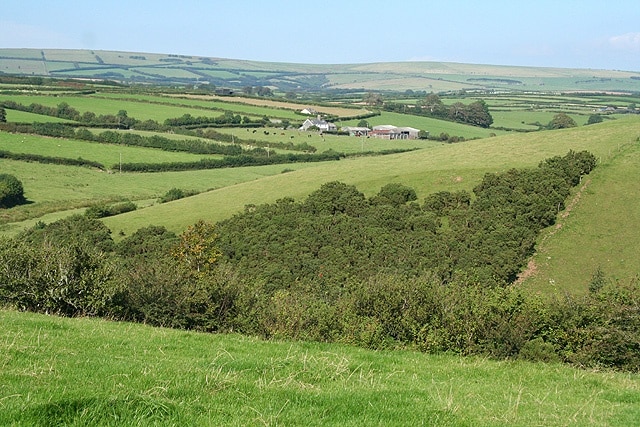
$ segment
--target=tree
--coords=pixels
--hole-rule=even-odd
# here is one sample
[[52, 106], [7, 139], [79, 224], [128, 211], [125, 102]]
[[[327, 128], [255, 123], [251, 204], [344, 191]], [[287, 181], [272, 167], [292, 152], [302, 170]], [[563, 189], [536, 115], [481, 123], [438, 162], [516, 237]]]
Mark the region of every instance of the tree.
[[359, 121], [357, 125], [359, 127], [364, 127], [369, 128], [369, 124], [367, 120], [363, 119]]
[[548, 128], [551, 129], [560, 129], [576, 127], [577, 125], [574, 119], [565, 113], [557, 113], [549, 123]]
[[344, 213], [348, 215], [356, 216], [366, 207], [366, 202], [364, 194], [357, 190], [355, 186], [346, 184], [338, 181], [332, 181], [324, 184], [317, 190], [310, 194], [304, 204], [305, 209], [315, 215], [334, 215], [338, 213]]
[[188, 227], [186, 231], [181, 234], [178, 244], [173, 248], [172, 253], [176, 259], [186, 264], [194, 270], [200, 272], [211, 267], [218, 259], [223, 254], [215, 244], [218, 237], [213, 224], [200, 220], [195, 224]]
[[5, 109], [1, 106], [0, 107], [0, 123], [2, 123], [6, 122], [6, 113]]
[[444, 105], [440, 98], [437, 94], [431, 93], [424, 99], [423, 106], [432, 114], [438, 113], [444, 109]]
[[128, 129], [130, 128], [135, 124], [136, 120], [132, 118], [128, 117], [127, 111], [125, 110], [119, 110], [116, 116], [118, 121], [118, 127], [120, 128], [124, 128]]
[[395, 206], [403, 205], [410, 201], [414, 201], [418, 199], [415, 191], [413, 188], [397, 183], [391, 183], [382, 187], [378, 195], [372, 198], [372, 202], [376, 204], [389, 204]]
[[269, 97], [273, 96], [273, 94], [272, 90], [268, 87], [260, 86], [257, 90], [257, 95], [260, 96]]
[[24, 192], [22, 183], [15, 176], [7, 174], [0, 174], [0, 208], [9, 208], [26, 202], [24, 195]]
[[487, 129], [493, 123], [493, 119], [489, 111], [488, 105], [482, 100], [477, 101], [472, 103], [467, 107], [468, 112], [467, 117], [467, 122], [473, 125], [482, 127]]
[[110, 230], [104, 223], [97, 219], [91, 218], [81, 214], [75, 214], [46, 225], [40, 223], [35, 226], [20, 233], [19, 238], [22, 241], [37, 245], [47, 242], [55, 246], [59, 246], [82, 245], [93, 250], [108, 253], [114, 249], [114, 244]]
[[367, 105], [374, 106], [382, 106], [384, 102], [381, 94], [373, 92], [370, 92], [365, 96], [364, 101]]

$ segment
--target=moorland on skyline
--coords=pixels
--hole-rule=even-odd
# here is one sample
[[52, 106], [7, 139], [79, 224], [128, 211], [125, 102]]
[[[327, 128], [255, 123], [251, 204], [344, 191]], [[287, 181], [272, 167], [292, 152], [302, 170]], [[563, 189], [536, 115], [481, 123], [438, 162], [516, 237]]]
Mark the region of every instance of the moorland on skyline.
[[418, 90], [437, 93], [462, 90], [529, 91], [607, 91], [640, 92], [640, 70], [607, 70], [509, 66], [436, 62], [405, 62], [338, 64], [309, 64], [262, 62], [236, 59], [167, 54], [87, 50], [41, 49], [0, 49], [0, 73], [65, 78], [86, 78], [109, 79], [131, 83], [212, 85], [239, 89], [246, 86], [270, 86], [284, 92], [297, 90], [310, 91], [326, 90], [341, 91], [361, 90], [394, 91]]

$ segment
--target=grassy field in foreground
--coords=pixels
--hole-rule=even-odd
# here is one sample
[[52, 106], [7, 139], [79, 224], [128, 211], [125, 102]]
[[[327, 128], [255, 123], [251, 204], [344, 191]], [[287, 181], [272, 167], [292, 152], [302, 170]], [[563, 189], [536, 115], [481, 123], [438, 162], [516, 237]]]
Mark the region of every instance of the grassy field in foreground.
[[446, 355], [433, 356], [409, 351], [370, 351], [345, 346], [314, 343], [266, 342], [250, 337], [193, 333], [91, 319], [69, 319], [0, 310], [0, 424], [18, 426], [89, 425], [122, 426], [168, 425], [301, 426], [325, 425], [346, 426], [386, 425], [493, 426], [567, 426], [631, 426], [640, 418], [640, 379], [638, 375], [586, 371], [562, 365], [536, 364], [518, 361], [495, 361]]

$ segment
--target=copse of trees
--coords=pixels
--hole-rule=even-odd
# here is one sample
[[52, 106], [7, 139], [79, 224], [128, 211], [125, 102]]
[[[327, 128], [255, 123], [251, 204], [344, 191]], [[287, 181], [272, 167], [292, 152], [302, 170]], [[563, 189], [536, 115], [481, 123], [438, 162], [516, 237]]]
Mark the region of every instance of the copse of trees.
[[474, 191], [474, 200], [469, 193], [442, 192], [428, 197], [422, 205], [416, 202], [414, 190], [398, 184], [388, 184], [374, 197], [367, 199], [355, 187], [336, 182], [325, 184], [300, 204], [286, 198], [273, 204], [251, 207], [230, 219], [219, 223], [220, 239], [226, 259], [254, 278], [268, 281], [276, 286], [283, 286], [295, 279], [317, 280], [318, 276], [335, 283], [344, 283], [351, 278], [366, 279], [372, 272], [379, 270], [408, 275], [435, 274], [444, 282], [453, 281], [459, 274], [485, 284], [504, 285], [513, 281], [533, 251], [537, 232], [553, 223], [572, 187], [595, 166], [595, 158], [587, 152], [570, 152], [565, 156], [548, 159], [535, 169], [512, 170], [498, 174], [487, 174]]
[[385, 111], [391, 111], [406, 114], [411, 114], [436, 118], [487, 128], [493, 124], [493, 119], [489, 111], [488, 105], [482, 100], [475, 101], [467, 105], [457, 102], [448, 106], [444, 104], [440, 97], [436, 94], [431, 93], [423, 100], [418, 102], [414, 105], [408, 105], [401, 103], [385, 103], [383, 107]]

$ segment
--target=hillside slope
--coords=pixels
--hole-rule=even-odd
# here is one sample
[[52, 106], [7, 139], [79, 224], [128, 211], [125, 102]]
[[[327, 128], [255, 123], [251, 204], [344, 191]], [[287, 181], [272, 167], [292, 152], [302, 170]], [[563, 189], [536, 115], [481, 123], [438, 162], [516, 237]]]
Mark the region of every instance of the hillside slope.
[[220, 87], [241, 88], [247, 86], [268, 86], [284, 91], [294, 90], [313, 91], [330, 89], [392, 91], [417, 90], [431, 92], [485, 89], [540, 91], [640, 91], [640, 72], [602, 70], [501, 66], [434, 62], [415, 62], [318, 65], [262, 62], [180, 55], [107, 51], [36, 49], [0, 49], [0, 73], [69, 78], [95, 78], [129, 82], [165, 84], [210, 84]]
[[[638, 273], [635, 253], [640, 253], [640, 241], [631, 225], [637, 223], [640, 207], [636, 200], [639, 185], [633, 178], [640, 166], [639, 155], [640, 118], [634, 116], [601, 124], [564, 130], [502, 136], [456, 144], [444, 144], [412, 152], [372, 158], [366, 157], [315, 165], [289, 173], [274, 175], [222, 188], [170, 203], [158, 205], [103, 220], [115, 235], [127, 235], [148, 224], [163, 225], [177, 233], [200, 219], [214, 222], [227, 218], [250, 204], [271, 203], [282, 197], [303, 198], [326, 182], [336, 180], [354, 185], [370, 197], [388, 182], [398, 182], [413, 187], [422, 201], [428, 194], [443, 190], [472, 190], [485, 173], [523, 167], [534, 167], [543, 159], [573, 151], [588, 150], [599, 158], [600, 164], [593, 176], [588, 178], [592, 183], [583, 194], [581, 202], [571, 207], [569, 219], [559, 216], [562, 232], [548, 232], [541, 243], [543, 250], [538, 254], [535, 280], [531, 286], [542, 287], [546, 283], [557, 283], [561, 291], [568, 288], [584, 289], [594, 269], [600, 266], [609, 274], [622, 277], [630, 277]], [[606, 261], [614, 253], [618, 261]]]
[[570, 150], [589, 150], [606, 164], [620, 144], [632, 143], [640, 132], [640, 118], [632, 116], [627, 118], [596, 125], [565, 130], [509, 135], [455, 144], [442, 144], [407, 153], [383, 156], [354, 158], [341, 161], [310, 165], [301, 170], [260, 178], [256, 180], [222, 188], [192, 197], [104, 220], [116, 232], [121, 229], [128, 233], [147, 222], [156, 223], [178, 231], [201, 218], [212, 221], [223, 219], [243, 209], [245, 205], [272, 202], [283, 197], [302, 198], [326, 182], [337, 180], [356, 186], [367, 195], [372, 195], [388, 182], [399, 182], [414, 187], [420, 199], [435, 191], [464, 189], [471, 190], [486, 172], [506, 170], [512, 168], [536, 166], [541, 160], [556, 155], [563, 155]]
[[525, 285], [547, 293], [585, 292], [588, 284], [598, 274], [602, 274], [605, 281], [625, 281], [640, 278], [640, 228], [640, 204], [637, 199], [640, 192], [640, 182], [636, 178], [640, 169], [640, 138], [634, 143], [613, 150], [611, 159], [598, 167], [583, 183], [572, 199], [567, 210], [560, 214], [557, 224], [543, 234], [539, 240], [538, 249], [529, 266], [531, 277], [525, 281]]
[[535, 425], [560, 426], [569, 424], [622, 426], [631, 425], [640, 415], [639, 406], [638, 374], [592, 372], [561, 365], [512, 361], [502, 362], [448, 355], [435, 356], [406, 351], [369, 351], [345, 346], [313, 343], [265, 342], [254, 338], [231, 335], [195, 333], [93, 319], [70, 319], [0, 310], [0, 364], [0, 424], [17, 426], [52, 425], [201, 425], [272, 425], [305, 426], [418, 425], [422, 424], [456, 426]]

